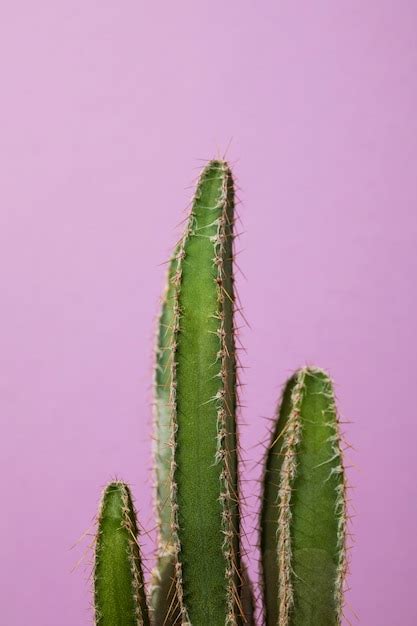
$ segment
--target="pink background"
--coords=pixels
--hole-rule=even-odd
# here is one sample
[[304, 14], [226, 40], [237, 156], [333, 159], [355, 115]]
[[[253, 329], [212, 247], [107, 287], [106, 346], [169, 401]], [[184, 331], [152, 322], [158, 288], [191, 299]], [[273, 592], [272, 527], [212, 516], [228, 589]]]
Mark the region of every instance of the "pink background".
[[[0, 518], [1, 566], [1, 623], [10, 626], [86, 626], [90, 624], [89, 557], [71, 573], [87, 542], [69, 550], [92, 521], [102, 485], [115, 474], [132, 483], [143, 527], [151, 531], [151, 387], [154, 326], [166, 260], [176, 239], [195, 177], [204, 160], [227, 150], [241, 187], [239, 264], [247, 278], [238, 277], [240, 295], [251, 327], [242, 329], [244, 373], [242, 442], [248, 462], [250, 505], [254, 506], [262, 447], [282, 382], [294, 368], [306, 362], [328, 368], [334, 377], [347, 436], [356, 449], [350, 456], [355, 538], [346, 617], [367, 626], [414, 626], [417, 622], [416, 446], [415, 377], [417, 368], [416, 315], [417, 3], [409, 0], [319, 0], [315, 2], [229, 0], [158, 2], [94, 0], [4, 2], [0, 19], [1, 133], [0, 291], [1, 295], [0, 358], [2, 513]], [[249, 507], [247, 530], [257, 521]], [[147, 555], [152, 551], [150, 539], [145, 537]]]

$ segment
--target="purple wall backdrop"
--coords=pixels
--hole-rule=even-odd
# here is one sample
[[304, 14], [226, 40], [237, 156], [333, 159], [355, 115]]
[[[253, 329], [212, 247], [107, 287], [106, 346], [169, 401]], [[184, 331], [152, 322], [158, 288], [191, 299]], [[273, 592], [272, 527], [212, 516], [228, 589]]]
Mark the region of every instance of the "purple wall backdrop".
[[[1, 84], [0, 345], [2, 512], [0, 519], [2, 623], [12, 626], [86, 626], [90, 623], [89, 556], [71, 573], [87, 542], [70, 549], [91, 522], [103, 483], [116, 474], [132, 483], [143, 527], [153, 529], [150, 455], [152, 344], [165, 261], [177, 236], [192, 183], [203, 161], [227, 149], [241, 187], [239, 263], [247, 278], [238, 277], [240, 294], [251, 327], [242, 330], [244, 372], [242, 441], [252, 482], [244, 486], [254, 506], [263, 440], [283, 381], [294, 368], [307, 362], [327, 367], [335, 379], [347, 436], [356, 449], [350, 456], [355, 540], [346, 617], [367, 626], [416, 625], [415, 589], [417, 562], [415, 373], [417, 369], [416, 318], [417, 4], [413, 1], [369, 0], [300, 2], [232, 0], [158, 2], [97, 0], [13, 1], [2, 6], [0, 41]], [[249, 509], [248, 530], [257, 521]], [[147, 553], [151, 555], [152, 541], [145, 535]]]

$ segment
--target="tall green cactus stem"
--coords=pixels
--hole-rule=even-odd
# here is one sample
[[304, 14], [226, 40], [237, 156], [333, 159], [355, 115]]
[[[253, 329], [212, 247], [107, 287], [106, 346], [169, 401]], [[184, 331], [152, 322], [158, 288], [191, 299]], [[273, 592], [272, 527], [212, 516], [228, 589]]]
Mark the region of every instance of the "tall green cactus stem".
[[184, 624], [220, 626], [238, 623], [241, 610], [239, 596], [239, 522], [237, 466], [237, 441], [235, 415], [236, 400], [235, 393], [236, 373], [233, 316], [234, 302], [232, 267], [233, 248], [234, 190], [230, 169], [225, 162], [216, 160], [209, 163], [203, 171], [198, 182], [186, 231], [177, 248], [172, 268], [173, 304], [170, 406], [172, 423], [172, 449], [171, 484], [172, 526], [176, 559], [177, 596]]
[[343, 605], [343, 584], [347, 566], [346, 551], [346, 484], [342, 456], [338, 420], [331, 380], [325, 372], [315, 368], [300, 369], [289, 381], [283, 393], [278, 422], [267, 457], [264, 484], [264, 497], [261, 518], [261, 542], [264, 594], [267, 626], [334, 626], [340, 624]]
[[145, 595], [140, 553], [138, 546], [136, 516], [129, 488], [123, 482], [113, 482], [108, 485], [103, 493], [99, 513], [95, 555], [94, 576], [95, 620], [96, 626], [149, 626], [149, 621]]

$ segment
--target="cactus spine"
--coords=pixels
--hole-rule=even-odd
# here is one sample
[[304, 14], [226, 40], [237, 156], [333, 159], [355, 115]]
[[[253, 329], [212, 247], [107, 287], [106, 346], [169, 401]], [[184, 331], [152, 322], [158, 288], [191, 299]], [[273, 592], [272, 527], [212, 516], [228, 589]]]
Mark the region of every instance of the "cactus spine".
[[261, 542], [264, 594], [267, 626], [334, 626], [340, 623], [342, 611], [343, 585], [346, 568], [346, 487], [340, 443], [339, 427], [332, 384], [326, 373], [316, 368], [305, 368], [298, 371], [288, 382], [283, 394], [279, 418], [267, 456], [264, 486], [264, 498], [261, 516]]
[[235, 391], [235, 351], [233, 331], [233, 310], [234, 306], [232, 260], [234, 193], [231, 172], [224, 161], [211, 161], [203, 171], [198, 183], [186, 231], [178, 246], [172, 266], [172, 323], [170, 404], [172, 424], [171, 500], [173, 541], [176, 558], [176, 574], [177, 594], [183, 623], [220, 625], [237, 623], [239, 607], [239, 526], [237, 470], [237, 447], [235, 413], [236, 402]]
[[122, 482], [113, 482], [108, 485], [103, 494], [99, 514], [95, 556], [94, 577], [95, 620], [96, 626], [148, 626], [149, 622], [137, 535], [137, 529], [135, 512], [129, 488]]

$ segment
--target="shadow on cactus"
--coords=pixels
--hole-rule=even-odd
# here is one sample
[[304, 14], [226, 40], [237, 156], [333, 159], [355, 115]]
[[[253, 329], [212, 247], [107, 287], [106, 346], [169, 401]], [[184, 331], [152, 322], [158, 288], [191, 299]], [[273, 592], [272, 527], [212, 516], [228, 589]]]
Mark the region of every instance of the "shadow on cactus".
[[[231, 172], [226, 162], [215, 159], [204, 168], [198, 182], [185, 232], [175, 249], [170, 264], [158, 332], [155, 377], [155, 458], [157, 485], [158, 548], [157, 561], [147, 595], [144, 586], [135, 512], [128, 486], [119, 482], [110, 483], [104, 493], [99, 514], [94, 574], [96, 626], [180, 625], [207, 626], [255, 624], [253, 588], [241, 557], [240, 530], [235, 342], [234, 323], [235, 303], [233, 269], [234, 188]], [[346, 565], [346, 487], [337, 414], [331, 380], [318, 368], [304, 368], [295, 373], [285, 387], [265, 461], [260, 527], [264, 612], [267, 626], [335, 626], [341, 623]]]

